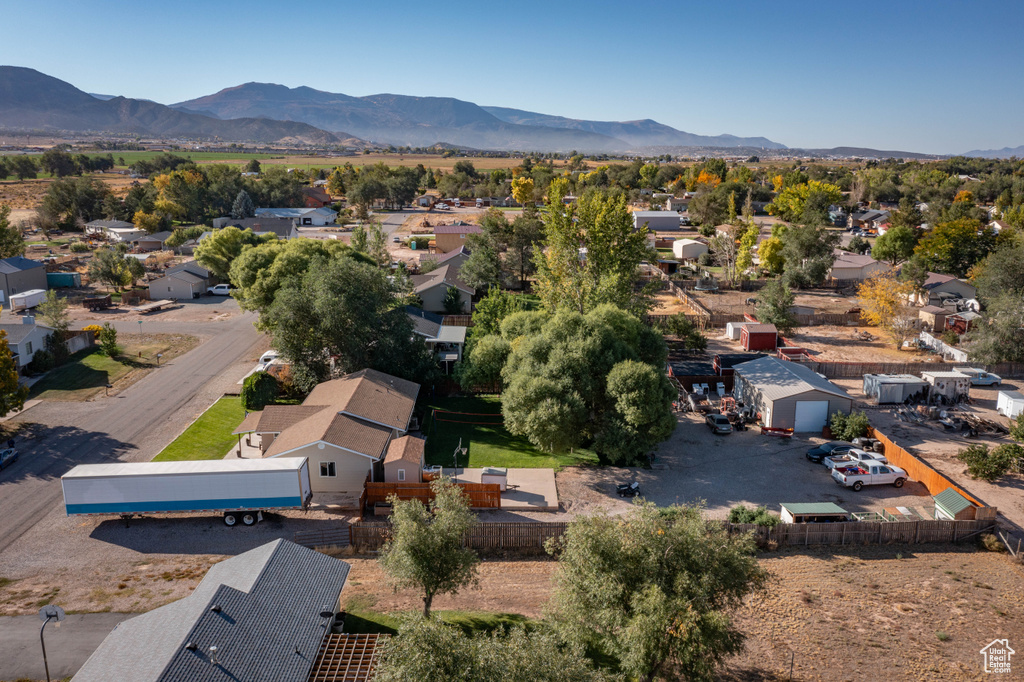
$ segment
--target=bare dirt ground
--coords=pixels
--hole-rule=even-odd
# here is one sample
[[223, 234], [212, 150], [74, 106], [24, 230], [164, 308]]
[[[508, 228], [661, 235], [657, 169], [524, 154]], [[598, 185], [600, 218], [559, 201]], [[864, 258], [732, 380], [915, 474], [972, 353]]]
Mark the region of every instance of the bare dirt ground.
[[[732, 314], [753, 313], [754, 306], [745, 302], [757, 296], [757, 292], [731, 291], [720, 291], [713, 293], [691, 291], [687, 293], [696, 298], [713, 313]], [[817, 291], [795, 292], [795, 305], [812, 307], [819, 313], [844, 313], [858, 306], [857, 298], [850, 296], [843, 296], [838, 291]]]
[[[978, 679], [982, 672], [979, 650], [997, 636], [1018, 640], [1024, 633], [1024, 573], [1004, 555], [975, 551], [970, 546], [919, 545], [767, 552], [760, 555], [761, 564], [775, 575], [768, 596], [752, 598], [736, 615], [736, 622], [748, 637], [746, 651], [728, 662], [725, 679], [787, 679], [792, 655], [794, 680], [866, 680]], [[486, 561], [481, 565], [479, 588], [435, 599], [436, 609], [473, 610], [519, 613], [532, 618], [541, 617], [557, 563], [550, 561]], [[343, 597], [362, 606], [385, 612], [414, 611], [422, 606], [414, 590], [391, 591], [376, 560], [351, 557], [352, 571]]]
[[[49, 186], [55, 180], [48, 178], [43, 179], [13, 180], [0, 181], [0, 203], [10, 204], [13, 210], [25, 210], [38, 208]], [[91, 176], [102, 180], [117, 196], [124, 196], [135, 181], [126, 175], [97, 173]], [[25, 214], [19, 214], [21, 217], [14, 220], [14, 224], [31, 217]]]
[[[921, 351], [897, 350], [891, 340], [881, 334], [877, 327], [812, 326], [799, 328], [786, 337], [797, 346], [805, 348], [812, 352], [814, 359], [818, 361], [916, 363], [943, 362], [936, 354]], [[871, 334], [875, 339], [866, 341], [856, 335], [864, 332]]]
[[69, 308], [70, 319], [88, 324], [98, 324], [115, 321], [142, 321], [144, 326], [146, 321], [161, 322], [200, 322], [225, 320], [238, 315], [242, 312], [235, 300], [230, 297], [205, 296], [188, 301], [180, 301], [161, 310], [145, 314], [131, 311], [131, 307], [122, 305], [99, 311], [90, 311], [80, 306]]

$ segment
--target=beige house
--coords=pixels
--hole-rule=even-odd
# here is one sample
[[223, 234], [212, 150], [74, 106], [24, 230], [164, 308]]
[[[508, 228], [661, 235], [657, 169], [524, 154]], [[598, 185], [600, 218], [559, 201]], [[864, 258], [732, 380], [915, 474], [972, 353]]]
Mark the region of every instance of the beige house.
[[149, 282], [149, 291], [151, 300], [155, 301], [164, 299], [187, 300], [197, 298], [205, 294], [212, 283], [212, 277], [209, 271], [193, 261], [175, 266], [165, 271], [164, 276]]
[[458, 264], [451, 262], [443, 264], [426, 274], [415, 275], [410, 278], [414, 288], [414, 293], [421, 298], [423, 310], [431, 312], [445, 312], [444, 301], [449, 288], [453, 287], [460, 292], [460, 307], [462, 313], [469, 313], [471, 309], [472, 297], [476, 294], [475, 289], [464, 282], [458, 276]]
[[404, 436], [408, 430], [420, 385], [374, 370], [366, 369], [317, 385], [301, 405], [273, 405], [247, 417], [251, 430], [258, 435], [264, 457], [307, 457], [310, 463], [311, 486], [314, 493], [337, 493], [360, 494], [366, 480], [381, 481], [383, 477], [383, 461], [392, 440]]
[[858, 254], [836, 249], [834, 253], [836, 257], [830, 272], [831, 279], [842, 281], [865, 281], [875, 274], [881, 272], [886, 272], [892, 268], [887, 264], [876, 260], [870, 256]]
[[437, 252], [442, 253], [447, 253], [460, 250], [465, 245], [468, 235], [473, 234], [479, 234], [483, 232], [480, 226], [460, 222], [452, 225], [442, 225], [436, 226], [434, 230], [435, 236], [435, 247]]
[[422, 483], [422, 474], [425, 464], [425, 439], [407, 435], [392, 440], [383, 463], [384, 481], [390, 483], [401, 483], [405, 482]]

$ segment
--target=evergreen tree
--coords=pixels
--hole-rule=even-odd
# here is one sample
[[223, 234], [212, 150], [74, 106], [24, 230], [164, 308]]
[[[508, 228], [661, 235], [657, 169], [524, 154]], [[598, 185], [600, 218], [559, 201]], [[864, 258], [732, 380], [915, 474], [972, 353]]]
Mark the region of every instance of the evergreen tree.
[[238, 220], [255, 217], [255, 207], [251, 198], [245, 190], [240, 190], [233, 203], [231, 213], [232, 218]]

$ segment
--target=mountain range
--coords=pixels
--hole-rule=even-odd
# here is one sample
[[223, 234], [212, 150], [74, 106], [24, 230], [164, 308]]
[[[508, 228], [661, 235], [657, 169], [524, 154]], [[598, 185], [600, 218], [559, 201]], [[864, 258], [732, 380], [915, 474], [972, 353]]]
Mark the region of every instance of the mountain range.
[[17, 129], [86, 132], [128, 133], [165, 138], [172, 137], [208, 138], [266, 143], [275, 142], [298, 142], [312, 144], [337, 144], [341, 140], [335, 135], [301, 122], [272, 120], [267, 118], [249, 117], [226, 120], [179, 110], [147, 100], [112, 97], [105, 99], [92, 96], [68, 83], [28, 68], [0, 65], [0, 126]]
[[963, 156], [970, 157], [978, 157], [987, 158], [1006, 159], [1011, 157], [1024, 158], [1024, 145], [1012, 148], [1007, 147], [997, 150], [973, 150], [965, 153]]

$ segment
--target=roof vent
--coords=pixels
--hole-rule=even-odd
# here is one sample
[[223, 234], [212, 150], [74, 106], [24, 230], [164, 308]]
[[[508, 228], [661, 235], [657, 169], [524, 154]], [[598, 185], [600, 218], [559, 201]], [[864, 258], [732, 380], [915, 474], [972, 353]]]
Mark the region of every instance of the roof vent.
[[218, 647], [212, 644], [209, 648], [210, 661], [212, 665], [218, 665], [219, 663], [217, 656], [218, 651]]
[[220, 613], [222, 610], [220, 606], [218, 605], [213, 605], [210, 609], [210, 611], [216, 613]]
[[198, 648], [197, 647], [195, 643], [191, 641], [190, 641], [185, 644], [185, 649], [190, 651], [194, 651]]

